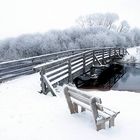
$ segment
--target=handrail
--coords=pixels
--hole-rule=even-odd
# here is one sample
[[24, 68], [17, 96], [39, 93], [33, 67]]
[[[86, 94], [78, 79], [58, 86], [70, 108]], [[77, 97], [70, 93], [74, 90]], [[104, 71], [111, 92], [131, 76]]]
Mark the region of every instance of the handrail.
[[87, 49], [80, 49], [72, 50], [64, 51], [53, 53], [47, 54], [36, 56], [25, 58], [20, 59], [18, 60], [14, 60], [8, 61], [0, 62], [0, 65], [13, 63], [18, 62], [28, 61], [32, 60], [32, 61], [36, 59], [47, 57], [58, 55], [71, 52], [77, 52], [82, 51], [89, 50], [89, 48]]
[[[105, 66], [106, 60], [109, 59], [113, 58], [117, 56], [119, 57], [125, 55], [126, 52], [124, 48], [105, 48], [107, 49], [90, 50], [82, 52], [83, 53], [76, 54], [72, 56], [67, 57], [56, 60], [38, 65], [33, 68], [36, 72], [40, 71], [41, 79], [40, 77], [41, 82], [42, 92], [45, 94], [47, 94], [47, 89], [54, 93], [51, 94], [55, 95], [53, 87], [55, 84], [63, 81], [67, 78], [67, 82], [72, 82], [73, 79], [89, 71], [92, 66], [95, 65], [100, 65]], [[47, 80], [44, 80], [45, 76]], [[79, 55], [80, 57], [80, 62], [79, 59]], [[49, 79], [49, 83], [47, 82]]]
[[5, 62], [1, 62], [0, 65], [0, 82], [2, 82], [8, 79], [19, 76], [19, 75], [34, 73], [33, 69], [32, 68], [37, 65], [39, 64], [53, 60], [59, 59], [60, 58], [65, 57], [79, 53], [85, 51], [85, 49], [78, 49], [76, 50], [71, 50], [59, 52], [56, 53], [46, 54], [38, 56], [31, 57], [27, 58], [20, 59], [18, 60], [14, 60]]

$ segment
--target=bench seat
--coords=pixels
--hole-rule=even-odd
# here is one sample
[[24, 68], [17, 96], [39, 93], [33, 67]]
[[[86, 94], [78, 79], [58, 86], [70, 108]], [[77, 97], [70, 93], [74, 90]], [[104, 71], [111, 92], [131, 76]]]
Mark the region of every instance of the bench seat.
[[68, 104], [69, 109], [71, 114], [76, 113], [78, 113], [78, 106], [82, 107], [81, 108], [81, 112], [87, 110], [91, 111], [93, 115], [93, 119], [94, 125], [95, 126], [97, 131], [103, 129], [105, 129], [105, 124], [108, 120], [109, 124], [109, 128], [113, 126], [114, 126], [114, 121], [116, 117], [120, 112], [116, 112], [110, 109], [103, 106], [102, 103], [101, 98], [100, 98], [86, 94], [86, 92], [81, 91], [76, 88], [71, 86], [65, 85], [64, 89], [64, 93]]

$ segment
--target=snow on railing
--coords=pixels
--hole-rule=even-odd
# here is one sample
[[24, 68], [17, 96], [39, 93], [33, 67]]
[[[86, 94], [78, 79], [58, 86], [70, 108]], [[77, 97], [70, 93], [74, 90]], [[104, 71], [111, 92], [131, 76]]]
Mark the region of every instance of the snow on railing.
[[[46, 54], [38, 56], [31, 57], [22, 59], [9, 61], [5, 62], [1, 62], [0, 65], [0, 82], [1, 82], [8, 79], [19, 76], [21, 75], [34, 73], [33, 69], [32, 68], [37, 65], [39, 64], [53, 60], [59, 59], [60, 58], [69, 56], [85, 51], [85, 49], [78, 49], [77, 50], [73, 50], [58, 52], [56, 53]], [[88, 49], [86, 49], [86, 50], [90, 50]]]
[[116, 56], [123, 56], [126, 52], [124, 48], [104, 48], [106, 49], [90, 50], [89, 50], [67, 57], [56, 60], [38, 65], [33, 68], [36, 72], [40, 71], [41, 79], [40, 77], [41, 83], [41, 85], [43, 94], [47, 94], [49, 89], [55, 97], [56, 94], [55, 91], [53, 88], [53, 86], [54, 86], [58, 83], [68, 82], [72, 83], [73, 79], [81, 75], [82, 74], [87, 73], [93, 65], [103, 65], [105, 64], [107, 59], [111, 59], [115, 57]]

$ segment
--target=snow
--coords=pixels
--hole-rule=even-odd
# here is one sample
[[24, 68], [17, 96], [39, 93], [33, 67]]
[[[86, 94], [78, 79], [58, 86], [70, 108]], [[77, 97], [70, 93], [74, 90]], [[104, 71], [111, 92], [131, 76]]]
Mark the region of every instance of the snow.
[[85, 140], [85, 138], [89, 140], [94, 140], [92, 139], [101, 140], [116, 140], [133, 139], [137, 139], [140, 135], [139, 131], [140, 127], [140, 115], [139, 110], [140, 102], [140, 94], [125, 91], [121, 92], [115, 91], [109, 91], [105, 92], [89, 90], [88, 93], [95, 95], [102, 98], [103, 105], [115, 110], [120, 110], [121, 113], [116, 117], [115, 127], [111, 128], [108, 128], [104, 130], [96, 131], [93, 125], [92, 114], [88, 111], [81, 113], [71, 115], [69, 112], [66, 101], [64, 97], [62, 87], [57, 87], [57, 97], [53, 97], [50, 93], [47, 95], [39, 94], [40, 88], [39, 74], [34, 74], [27, 76], [23, 76], [0, 85], [0, 108], [1, 112], [0, 119], [0, 139], [5, 140], [17, 139], [24, 140], [72, 140]]
[[130, 63], [140, 63], [140, 46], [136, 46], [138, 47], [135, 47], [127, 49], [127, 50], [129, 54], [125, 56], [124, 61], [126, 61]]
[[4, 83], [0, 84], [0, 139], [3, 140], [86, 140], [121, 140], [128, 139], [126, 140], [137, 139], [140, 137], [139, 129], [140, 131], [140, 113], [139, 109], [140, 103], [140, 94], [132, 92], [124, 91], [105, 91], [87, 90], [88, 94], [91, 94], [95, 96], [101, 97], [104, 106], [116, 111], [120, 110], [120, 114], [116, 117], [115, 123], [115, 127], [105, 129], [98, 132], [95, 129], [93, 122], [92, 113], [88, 111], [76, 114], [71, 115], [68, 108], [63, 92], [63, 87], [60, 86], [56, 88], [57, 92], [57, 97], [53, 97], [50, 93], [47, 95], [40, 94], [39, 91], [41, 91], [39, 78], [40, 78], [39, 73], [20, 77]]

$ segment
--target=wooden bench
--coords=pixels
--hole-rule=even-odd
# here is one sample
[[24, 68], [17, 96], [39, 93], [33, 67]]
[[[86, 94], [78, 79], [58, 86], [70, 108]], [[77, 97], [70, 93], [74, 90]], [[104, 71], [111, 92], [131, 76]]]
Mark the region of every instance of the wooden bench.
[[85, 111], [86, 109], [92, 112], [93, 115], [94, 125], [95, 126], [97, 131], [102, 130], [100, 129], [105, 129], [105, 124], [108, 120], [109, 124], [109, 128], [113, 126], [114, 126], [114, 122], [115, 118], [120, 112], [116, 112], [109, 109], [103, 106], [102, 107], [102, 103], [101, 98], [100, 98], [86, 94], [86, 92], [81, 91], [76, 88], [71, 86], [65, 85], [64, 89], [64, 93], [68, 104], [69, 109], [71, 114], [76, 113], [78, 113], [78, 106], [82, 107], [81, 108], [81, 112]]

